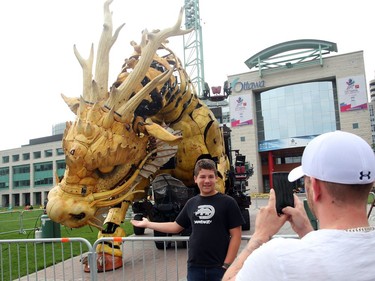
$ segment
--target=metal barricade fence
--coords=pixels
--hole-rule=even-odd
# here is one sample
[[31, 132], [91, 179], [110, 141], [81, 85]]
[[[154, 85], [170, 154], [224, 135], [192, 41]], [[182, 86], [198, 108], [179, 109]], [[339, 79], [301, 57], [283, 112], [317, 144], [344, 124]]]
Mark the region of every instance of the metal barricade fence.
[[[103, 280], [129, 280], [133, 281], [148, 280], [160, 281], [175, 280], [181, 281], [186, 280], [188, 249], [188, 237], [178, 236], [163, 237], [143, 236], [132, 236], [128, 237], [100, 238], [91, 246], [90, 242], [83, 238], [55, 238], [0, 240], [0, 280], [19, 280], [23, 281], [30, 280], [60, 281], [77, 280], [88, 280], [92, 281]], [[122, 255], [122, 267], [114, 271], [110, 270], [98, 273], [96, 259], [101, 254], [96, 252], [97, 247], [102, 248], [110, 242], [119, 242]], [[243, 235], [240, 250], [244, 247], [251, 236]], [[90, 273], [84, 272], [85, 265], [84, 260], [90, 264]], [[277, 235], [274, 237], [297, 238], [297, 235]], [[162, 243], [163, 247], [155, 248], [155, 242]], [[105, 259], [102, 259], [103, 267], [105, 267]], [[109, 261], [113, 260], [110, 256]]]
[[[104, 271], [97, 275], [99, 279], [94, 280], [132, 280], [136, 281], [143, 280], [186, 280], [188, 249], [188, 243], [189, 237], [185, 236], [155, 237], [149, 236], [131, 236], [129, 237], [119, 238], [122, 243], [120, 247], [123, 259], [123, 265], [120, 269], [113, 271]], [[95, 242], [93, 247], [94, 251], [98, 246], [103, 246], [106, 242], [116, 240], [116, 238], [101, 238]], [[161, 243], [161, 246], [156, 247], [154, 243]], [[92, 265], [96, 268], [96, 262]], [[93, 266], [91, 269], [94, 270]]]
[[[44, 209], [34, 209], [32, 210], [14, 210], [4, 211], [0, 212], [1, 220], [0, 230], [0, 234], [4, 234], [15, 233], [25, 234], [29, 230], [35, 229], [37, 223], [43, 213]], [[17, 223], [18, 226], [16, 230], [14, 227], [14, 223]], [[31, 225], [35, 227], [26, 227]]]
[[44, 238], [42, 239], [10, 239], [0, 240], [0, 280], [54, 280], [90, 280], [84, 272], [84, 268], [81, 262], [85, 255], [85, 253], [89, 253], [93, 252], [90, 242], [83, 238]]
[[[188, 241], [189, 237], [176, 236], [168, 237], [151, 237], [132, 236], [128, 237], [100, 238], [91, 246], [90, 242], [83, 238], [53, 238], [31, 239], [10, 239], [0, 240], [0, 280], [43, 280], [47, 281], [76, 280], [148, 280], [185, 280], [186, 276]], [[96, 260], [98, 255], [96, 248], [109, 242], [121, 242], [122, 261], [123, 265], [119, 270], [111, 271], [97, 272]], [[85, 266], [84, 261], [90, 264], [90, 273], [84, 272]], [[155, 247], [155, 242], [162, 243], [161, 251]]]

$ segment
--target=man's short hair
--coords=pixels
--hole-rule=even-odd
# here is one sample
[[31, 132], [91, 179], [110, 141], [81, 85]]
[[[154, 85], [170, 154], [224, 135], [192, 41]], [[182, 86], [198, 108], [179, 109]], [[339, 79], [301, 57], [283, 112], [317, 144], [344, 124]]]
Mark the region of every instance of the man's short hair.
[[331, 197], [337, 201], [347, 203], [358, 201], [360, 202], [367, 201], [368, 195], [373, 186], [373, 183], [361, 185], [357, 184], [351, 185], [341, 184], [329, 182], [325, 182], [325, 185], [328, 193]]

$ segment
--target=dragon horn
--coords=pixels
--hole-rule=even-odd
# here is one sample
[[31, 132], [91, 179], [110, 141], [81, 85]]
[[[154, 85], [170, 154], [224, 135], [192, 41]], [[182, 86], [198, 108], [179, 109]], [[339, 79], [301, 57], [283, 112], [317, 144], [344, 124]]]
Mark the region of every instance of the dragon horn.
[[183, 35], [187, 33], [191, 32], [192, 29], [186, 30], [180, 29], [181, 25], [183, 12], [183, 8], [181, 8], [178, 19], [174, 26], [165, 29], [160, 31], [158, 30], [150, 33], [146, 30], [143, 31], [142, 36], [142, 41], [140, 45], [133, 46], [139, 51], [140, 58], [133, 70], [129, 75], [125, 81], [118, 87], [119, 92], [118, 95], [111, 95], [106, 104], [107, 108], [115, 108], [117, 112], [120, 107], [129, 100], [131, 95], [135, 92], [136, 87], [138, 86], [145, 76], [148, 70], [156, 52], [163, 42], [168, 38], [174, 36]]
[[92, 69], [94, 57], [93, 44], [91, 47], [89, 58], [84, 60], [74, 45], [74, 52], [83, 70], [83, 93], [82, 95], [85, 101], [94, 103], [107, 97], [108, 93], [109, 60], [109, 53], [111, 48], [117, 39], [118, 35], [124, 24], [123, 24], [117, 28], [113, 36], [112, 35], [113, 26], [111, 13], [109, 7], [113, 0], [107, 0], [104, 4], [104, 20], [103, 29], [98, 47], [94, 81], [92, 78]]
[[142, 100], [146, 98], [149, 93], [159, 85], [161, 84], [162, 85], [169, 79], [173, 72], [173, 68], [169, 70], [164, 72], [160, 74], [147, 84], [134, 96], [126, 103], [121, 106], [116, 112], [120, 115], [124, 117], [125, 119], [129, 116], [133, 117], [134, 112]]

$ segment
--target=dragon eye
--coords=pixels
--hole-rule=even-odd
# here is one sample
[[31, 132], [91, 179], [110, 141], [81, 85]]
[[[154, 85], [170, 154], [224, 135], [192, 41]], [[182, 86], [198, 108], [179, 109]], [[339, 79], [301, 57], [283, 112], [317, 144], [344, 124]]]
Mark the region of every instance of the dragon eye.
[[73, 155], [75, 154], [75, 149], [71, 149], [73, 150], [70, 150], [70, 154]]

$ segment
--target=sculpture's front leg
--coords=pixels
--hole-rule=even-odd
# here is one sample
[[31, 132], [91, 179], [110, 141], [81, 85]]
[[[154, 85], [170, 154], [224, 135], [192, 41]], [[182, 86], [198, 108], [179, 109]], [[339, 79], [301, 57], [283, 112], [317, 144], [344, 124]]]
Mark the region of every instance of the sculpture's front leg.
[[[121, 242], [113, 241], [115, 242], [108, 242], [99, 244], [96, 249], [97, 255], [97, 268], [98, 272], [114, 270], [123, 266], [122, 257]], [[128, 202], [122, 202], [122, 203], [110, 209], [106, 218], [103, 225], [104, 229], [98, 233], [98, 239], [105, 237], [125, 237], [126, 235], [124, 229], [120, 226], [123, 222], [130, 203]], [[85, 268], [85, 272], [90, 272], [90, 268], [88, 263], [86, 263]]]

